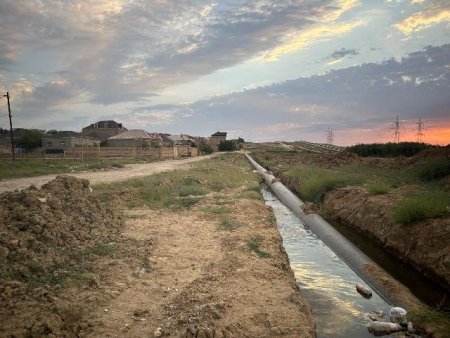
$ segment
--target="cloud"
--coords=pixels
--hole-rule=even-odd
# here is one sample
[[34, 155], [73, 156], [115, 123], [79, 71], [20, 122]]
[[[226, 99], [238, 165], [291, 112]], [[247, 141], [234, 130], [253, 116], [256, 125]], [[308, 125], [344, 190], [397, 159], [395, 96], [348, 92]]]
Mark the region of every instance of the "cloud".
[[338, 50], [335, 51], [326, 58], [331, 59], [339, 59], [348, 56], [355, 56], [359, 54], [359, 50], [355, 49], [351, 49], [341, 48], [342, 49]]
[[288, 54], [304, 48], [314, 43], [327, 40], [333, 37], [339, 36], [348, 33], [363, 23], [362, 21], [355, 21], [346, 23], [325, 24], [317, 25], [298, 33], [291, 37], [284, 43], [271, 50], [265, 52], [254, 60], [258, 62], [270, 62], [277, 61], [281, 55]]
[[[396, 28], [404, 34], [409, 35], [414, 32], [420, 31], [434, 25], [440, 24], [441, 23], [450, 22], [450, 6], [441, 0], [436, 2], [432, 2], [430, 6], [425, 10], [414, 14], [406, 18], [394, 25], [395, 29]], [[413, 0], [414, 5], [422, 2], [414, 1]]]
[[[213, 3], [203, 0], [185, 2], [153, 0], [145, 1], [111, 0], [87, 0], [70, 2], [43, 0], [18, 1], [12, 0], [2, 0], [0, 6], [0, 69], [14, 71], [30, 65], [34, 55], [44, 55], [51, 72], [44, 72], [45, 80], [36, 81], [43, 72], [37, 66], [27, 75], [36, 88], [44, 87], [63, 78], [73, 89], [65, 92], [79, 96], [78, 90], [84, 93], [87, 102], [105, 105], [149, 99], [165, 88], [194, 80], [199, 77], [253, 58], [265, 51], [283, 43], [286, 36], [297, 35], [310, 28], [312, 24], [330, 22], [358, 3], [354, 0], [314, 0], [306, 2], [284, 0], [273, 3], [265, 0]], [[47, 101], [50, 108], [53, 104]]]
[[[153, 109], [170, 111], [174, 119], [168, 127], [171, 131], [189, 130], [193, 133], [207, 135], [213, 130], [235, 130], [239, 125], [240, 135], [254, 140], [299, 139], [308, 135], [319, 135], [319, 141], [323, 139], [324, 132], [330, 127], [337, 131], [356, 129], [376, 130], [380, 126], [390, 122], [398, 114], [401, 119], [408, 120], [420, 118], [427, 120], [439, 119], [450, 114], [450, 99], [448, 95], [450, 88], [450, 69], [448, 65], [448, 55], [450, 55], [450, 44], [438, 47], [428, 47], [421, 51], [412, 53], [398, 60], [390, 59], [377, 64], [373, 63], [331, 71], [325, 74], [292, 80], [199, 101], [184, 105], [158, 106]], [[189, 112], [189, 118], [181, 117], [185, 112]]]

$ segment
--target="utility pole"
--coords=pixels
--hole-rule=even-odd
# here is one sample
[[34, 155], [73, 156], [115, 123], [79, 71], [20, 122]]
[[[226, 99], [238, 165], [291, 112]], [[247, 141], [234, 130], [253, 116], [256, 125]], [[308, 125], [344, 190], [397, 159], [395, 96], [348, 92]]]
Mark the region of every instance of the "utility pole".
[[14, 143], [12, 123], [12, 117], [10, 105], [10, 99], [9, 92], [7, 92], [6, 95], [4, 95], [2, 96], [7, 98], [8, 111], [9, 115], [10, 129], [11, 145], [12, 159], [15, 160]]
[[424, 137], [424, 132], [423, 134], [424, 126], [424, 122], [419, 117], [419, 122], [415, 124], [419, 125], [418, 126], [417, 134], [417, 142], [419, 143], [423, 143]]

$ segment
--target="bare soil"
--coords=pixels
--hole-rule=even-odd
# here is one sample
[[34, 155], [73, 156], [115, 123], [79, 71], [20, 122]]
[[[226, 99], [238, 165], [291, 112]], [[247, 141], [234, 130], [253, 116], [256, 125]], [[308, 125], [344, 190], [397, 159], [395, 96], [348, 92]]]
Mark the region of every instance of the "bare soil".
[[405, 186], [391, 191], [382, 195], [372, 195], [361, 187], [347, 187], [334, 190], [326, 194], [323, 205], [324, 211], [328, 216], [352, 227], [357, 229], [376, 241], [393, 254], [446, 287], [450, 286], [450, 216], [443, 218], [425, 220], [406, 225], [394, 224], [389, 217], [390, 207], [394, 201], [419, 188], [412, 186]]
[[[308, 305], [301, 295], [287, 257], [271, 211], [262, 200], [247, 196], [239, 189], [227, 189], [210, 194], [194, 207], [182, 211], [154, 210], [144, 207], [123, 211], [116, 200], [105, 204], [93, 196], [88, 181], [62, 176], [38, 189], [34, 187], [20, 192], [7, 192], [0, 195], [0, 251], [1, 255], [0, 280], [0, 331], [4, 337], [293, 337], [315, 337], [315, 323]], [[230, 219], [237, 226], [223, 229], [220, 222], [223, 216], [209, 211], [208, 207], [215, 207], [219, 198], [226, 201]], [[255, 237], [261, 251], [253, 250], [250, 244]], [[169, 168], [185, 162], [178, 161]]]

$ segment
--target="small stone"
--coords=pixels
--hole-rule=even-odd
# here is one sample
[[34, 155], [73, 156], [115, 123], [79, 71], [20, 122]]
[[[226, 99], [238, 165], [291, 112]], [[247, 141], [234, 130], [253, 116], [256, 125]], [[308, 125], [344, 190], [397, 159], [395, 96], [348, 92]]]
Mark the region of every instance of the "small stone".
[[163, 335], [163, 331], [161, 327], [158, 327], [154, 332], [153, 336], [156, 337], [162, 337]]
[[414, 328], [412, 322], [409, 321], [407, 324], [407, 332], [412, 334], [413, 332], [414, 334]]

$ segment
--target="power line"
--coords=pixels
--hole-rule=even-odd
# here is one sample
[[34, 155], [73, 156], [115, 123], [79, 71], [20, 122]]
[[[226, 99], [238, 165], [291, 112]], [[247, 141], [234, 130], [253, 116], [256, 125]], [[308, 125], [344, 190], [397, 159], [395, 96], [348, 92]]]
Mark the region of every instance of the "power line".
[[425, 134], [423, 132], [424, 128], [425, 130], [424, 123], [419, 117], [419, 121], [416, 123], [418, 127], [416, 135], [417, 137], [417, 142], [419, 143], [423, 143], [424, 141]]
[[334, 133], [332, 129], [333, 128], [328, 128], [327, 132], [326, 133], [326, 140], [327, 144], [333, 144], [334, 140]]
[[400, 123], [397, 116], [395, 121], [393, 123], [392, 121], [393, 127], [390, 129], [394, 129], [394, 141], [395, 143], [399, 143], [400, 141]]

